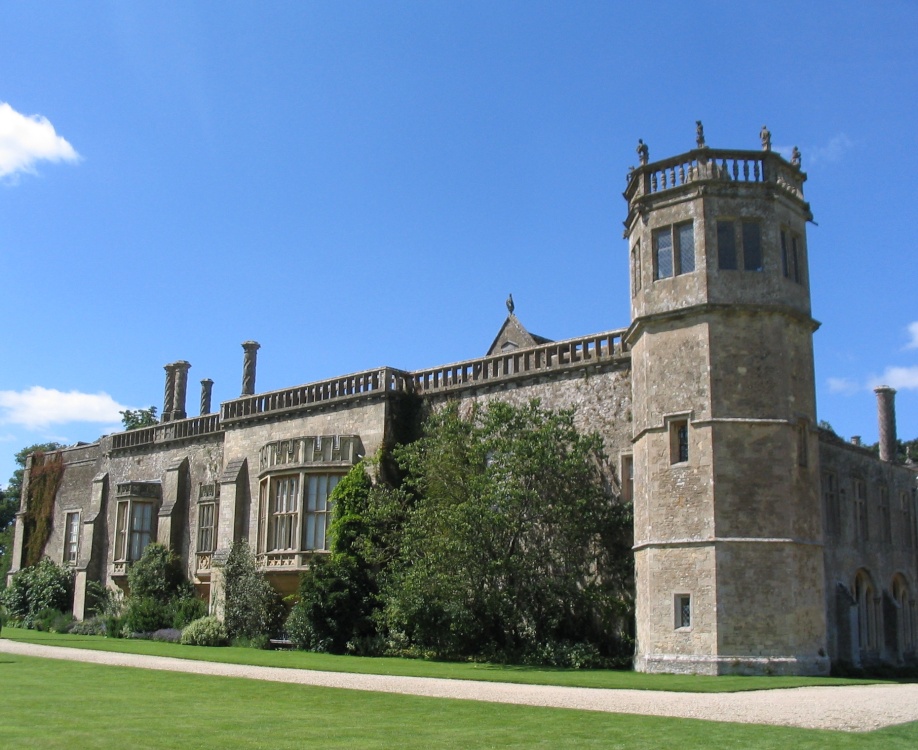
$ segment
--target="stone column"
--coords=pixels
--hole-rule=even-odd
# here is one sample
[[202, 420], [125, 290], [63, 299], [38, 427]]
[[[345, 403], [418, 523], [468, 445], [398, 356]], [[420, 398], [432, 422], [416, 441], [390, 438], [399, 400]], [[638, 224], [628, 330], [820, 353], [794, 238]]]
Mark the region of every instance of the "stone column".
[[175, 373], [175, 386], [172, 419], [183, 419], [187, 417], [186, 406], [187, 384], [188, 371], [191, 366], [187, 361], [181, 360], [174, 363], [173, 366]]
[[175, 379], [175, 365], [171, 363], [164, 366], [166, 373], [164, 396], [164, 403], [160, 419], [164, 422], [171, 421], [174, 401]]
[[201, 385], [200, 408], [200, 415], [203, 416], [211, 413], [212, 388], [214, 383], [212, 379], [207, 378], [200, 381]]
[[897, 449], [897, 442], [895, 408], [895, 389], [882, 385], [874, 389], [877, 396], [878, 424], [879, 428], [879, 455], [882, 462], [895, 462]]
[[242, 346], [245, 352], [243, 369], [242, 390], [242, 396], [255, 394], [256, 361], [257, 357], [257, 351], [260, 347], [259, 343], [250, 340], [250, 341], [243, 342]]

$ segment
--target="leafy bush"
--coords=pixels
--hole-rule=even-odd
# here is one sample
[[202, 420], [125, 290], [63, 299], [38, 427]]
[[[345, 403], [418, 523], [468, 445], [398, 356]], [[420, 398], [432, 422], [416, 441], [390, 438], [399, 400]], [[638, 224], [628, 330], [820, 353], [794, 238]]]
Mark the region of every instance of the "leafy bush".
[[123, 638], [124, 627], [121, 616], [110, 616], [103, 617], [105, 632], [105, 636], [112, 638]]
[[171, 609], [173, 613], [172, 622], [172, 628], [180, 630], [192, 622], [201, 618], [207, 615], [207, 606], [204, 601], [194, 596], [184, 596], [172, 602]]
[[174, 614], [169, 602], [163, 602], [153, 598], [145, 597], [129, 596], [123, 617], [123, 629], [130, 633], [144, 634], [172, 626]]
[[89, 580], [87, 584], [87, 613], [103, 617], [112, 616], [118, 617], [122, 614], [124, 607], [123, 592], [119, 589], [109, 588], [97, 581]]
[[8, 588], [0, 593], [0, 597], [10, 616], [20, 621], [26, 628], [34, 628], [37, 616], [44, 610], [50, 609], [62, 612], [70, 609], [72, 598], [72, 570], [57, 565], [48, 558], [44, 558], [36, 565], [19, 571], [14, 575]]
[[257, 568], [253, 554], [245, 541], [236, 541], [232, 546], [224, 568], [225, 593], [224, 606], [224, 622], [228, 635], [234, 639], [240, 638], [253, 639], [263, 636], [271, 637], [279, 631], [283, 620], [283, 606], [277, 594]]
[[1, 604], [0, 606], [0, 633], [2, 633], [2, 627], [6, 624], [8, 617], [6, 610]]
[[106, 635], [106, 628], [105, 617], [97, 616], [80, 621], [74, 621], [69, 625], [68, 633], [76, 635]]
[[128, 572], [130, 597], [149, 598], [165, 603], [189, 593], [190, 585], [186, 580], [180, 559], [177, 555], [162, 544], [153, 542], [146, 547], [140, 559], [132, 564]]
[[185, 645], [208, 646], [224, 646], [228, 641], [227, 631], [222, 622], [213, 616], [207, 616], [190, 623], [181, 633], [181, 643]]
[[69, 628], [73, 621], [73, 617], [68, 613], [64, 613], [56, 609], [49, 607], [42, 610], [33, 618], [33, 628], [38, 631], [58, 633], [64, 633], [69, 632]]

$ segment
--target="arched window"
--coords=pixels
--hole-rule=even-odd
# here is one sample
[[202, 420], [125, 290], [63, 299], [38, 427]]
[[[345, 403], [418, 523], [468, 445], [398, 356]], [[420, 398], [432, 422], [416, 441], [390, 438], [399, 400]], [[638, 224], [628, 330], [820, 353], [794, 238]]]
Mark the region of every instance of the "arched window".
[[854, 588], [857, 605], [858, 643], [861, 651], [874, 651], [878, 650], [879, 616], [879, 601], [876, 595], [876, 590], [867, 571], [861, 570], [856, 575]]
[[901, 657], [915, 649], [915, 640], [914, 603], [911, 599], [907, 582], [903, 575], [896, 575], [893, 581], [892, 592], [896, 607], [897, 621], [896, 625], [898, 654]]

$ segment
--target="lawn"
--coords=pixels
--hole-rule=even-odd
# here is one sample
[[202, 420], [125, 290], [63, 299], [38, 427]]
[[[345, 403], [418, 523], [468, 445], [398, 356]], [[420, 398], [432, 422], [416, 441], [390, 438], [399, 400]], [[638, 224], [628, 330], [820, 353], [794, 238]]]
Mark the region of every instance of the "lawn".
[[831, 678], [787, 677], [713, 677], [682, 675], [651, 675], [627, 671], [552, 669], [473, 663], [442, 662], [412, 659], [341, 656], [294, 651], [264, 651], [247, 648], [206, 648], [139, 640], [57, 634], [4, 627], [1, 636], [13, 640], [50, 645], [252, 665], [342, 672], [427, 677], [598, 688], [665, 690], [684, 692], [729, 692], [820, 685], [861, 684], [872, 681]]
[[918, 722], [860, 735], [856, 734], [506, 705], [299, 686], [237, 679], [105, 666], [0, 654], [0, 675], [4, 697], [0, 726], [0, 748], [18, 748], [120, 750], [127, 748], [149, 749], [258, 748], [277, 750], [311, 747], [371, 750], [375, 748], [616, 748], [649, 750], [664, 747], [694, 748], [861, 749], [893, 750], [918, 747]]

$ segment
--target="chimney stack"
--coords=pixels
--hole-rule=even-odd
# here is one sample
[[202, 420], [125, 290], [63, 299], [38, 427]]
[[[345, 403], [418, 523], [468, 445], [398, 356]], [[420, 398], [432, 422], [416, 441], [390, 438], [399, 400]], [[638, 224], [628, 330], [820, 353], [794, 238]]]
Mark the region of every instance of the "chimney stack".
[[173, 363], [175, 375], [175, 387], [171, 420], [187, 418], [186, 405], [187, 383], [188, 371], [191, 366], [189, 362], [182, 360]]
[[174, 401], [175, 377], [175, 365], [171, 363], [163, 366], [166, 373], [164, 393], [164, 402], [161, 414], [161, 421], [166, 422], [171, 420]]
[[895, 408], [895, 389], [885, 385], [881, 385], [874, 389], [877, 396], [877, 401], [879, 436], [879, 455], [882, 462], [895, 462], [897, 449], [897, 442]]
[[250, 340], [242, 343], [242, 346], [245, 352], [244, 357], [242, 388], [241, 396], [252, 395], [255, 393], [256, 362], [257, 356], [257, 351], [260, 347], [260, 343]]
[[211, 413], [211, 405], [212, 389], [214, 382], [212, 379], [207, 378], [200, 381], [201, 383], [200, 410], [200, 415], [203, 416]]

